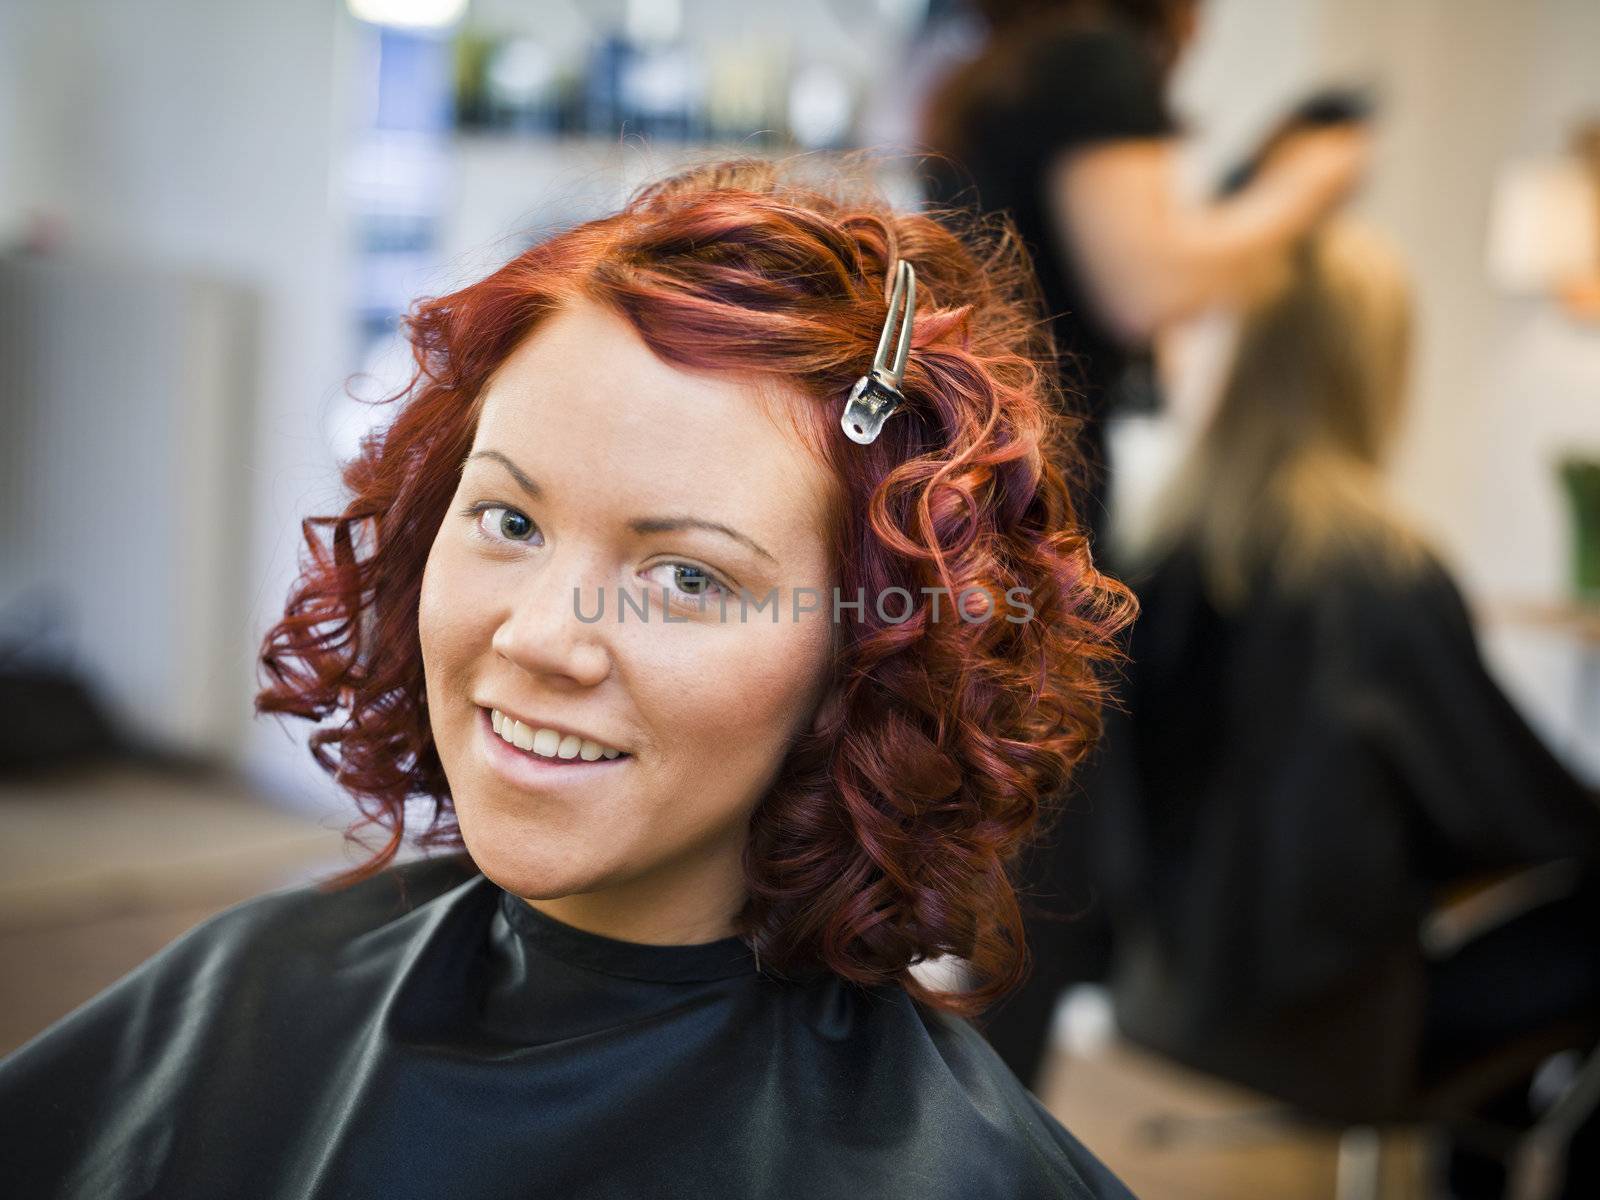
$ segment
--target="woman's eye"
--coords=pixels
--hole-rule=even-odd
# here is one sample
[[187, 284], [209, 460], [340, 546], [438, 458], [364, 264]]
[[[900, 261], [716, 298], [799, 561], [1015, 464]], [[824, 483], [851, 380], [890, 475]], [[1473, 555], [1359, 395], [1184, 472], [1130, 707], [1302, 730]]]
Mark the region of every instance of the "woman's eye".
[[493, 540], [528, 541], [537, 531], [536, 527], [526, 515], [514, 509], [504, 506], [485, 506], [477, 511], [477, 522], [480, 532]]
[[652, 573], [664, 570], [672, 572], [670, 585], [686, 598], [697, 601], [715, 599], [730, 591], [716, 577], [703, 569], [687, 563], [667, 563], [651, 569]]

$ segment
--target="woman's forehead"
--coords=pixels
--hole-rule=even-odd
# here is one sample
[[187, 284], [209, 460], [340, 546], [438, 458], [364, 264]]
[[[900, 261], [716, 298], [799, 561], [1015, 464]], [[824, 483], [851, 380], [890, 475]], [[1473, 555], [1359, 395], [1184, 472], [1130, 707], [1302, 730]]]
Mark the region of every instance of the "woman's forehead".
[[829, 468], [817, 460], [790, 422], [775, 418], [775, 405], [809, 402], [752, 377], [729, 372], [683, 368], [657, 358], [626, 319], [593, 301], [576, 301], [552, 315], [512, 353], [486, 386], [474, 448], [504, 454], [529, 474], [541, 473], [567, 494], [603, 495], [623, 506], [691, 506], [701, 516], [738, 515], [744, 525], [761, 524], [773, 537], [802, 538], [825, 536], [824, 516], [834, 482]]

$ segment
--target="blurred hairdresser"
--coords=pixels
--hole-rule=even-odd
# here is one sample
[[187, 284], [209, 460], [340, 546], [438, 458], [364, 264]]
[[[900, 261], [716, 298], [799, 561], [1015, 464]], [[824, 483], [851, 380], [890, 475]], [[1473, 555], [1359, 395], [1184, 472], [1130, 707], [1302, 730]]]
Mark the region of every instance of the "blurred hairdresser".
[[[1225, 200], [1202, 206], [1180, 204], [1176, 182], [1177, 129], [1163, 97], [1170, 73], [1192, 36], [1198, 12], [1197, 0], [974, 0], [989, 29], [981, 51], [937, 89], [924, 120], [928, 198], [938, 206], [970, 206], [1010, 216], [1030, 250], [1058, 351], [1067, 404], [1084, 419], [1078, 439], [1088, 465], [1079, 510], [1098, 551], [1106, 521], [1105, 412], [1134, 366], [1148, 366], [1150, 340], [1162, 327], [1212, 305], [1236, 303], [1275, 273], [1287, 248], [1348, 194], [1364, 164], [1368, 136], [1355, 122], [1289, 129], [1276, 138], [1271, 156], [1246, 187]], [[1102, 975], [1107, 953], [1084, 878], [1078, 813], [1069, 813], [1057, 831], [1056, 845], [1024, 869], [1048, 918], [1030, 922], [1029, 939], [1037, 960], [1033, 979], [989, 1023], [990, 1037], [1016, 1073], [1031, 1083], [1040, 1063], [1057, 993], [1069, 981]], [[1083, 920], [1064, 922], [1055, 915], [1085, 909]]]
[[1166, 83], [1195, 30], [1199, 0], [972, 0], [989, 29], [986, 44], [936, 91], [924, 119], [924, 143], [935, 152], [924, 168], [930, 201], [1009, 214], [1030, 249], [1064, 369], [1063, 382], [1087, 420], [1080, 438], [1091, 463], [1086, 516], [1097, 533], [1104, 528], [1104, 413], [1131, 361], [1145, 357], [1154, 334], [1168, 324], [1214, 304], [1237, 301], [1282, 251], [1345, 197], [1361, 173], [1368, 136], [1354, 123], [1298, 130], [1275, 146], [1270, 165], [1234, 197], [1204, 207], [1183, 204], [1176, 185], [1177, 128], [1165, 100]]

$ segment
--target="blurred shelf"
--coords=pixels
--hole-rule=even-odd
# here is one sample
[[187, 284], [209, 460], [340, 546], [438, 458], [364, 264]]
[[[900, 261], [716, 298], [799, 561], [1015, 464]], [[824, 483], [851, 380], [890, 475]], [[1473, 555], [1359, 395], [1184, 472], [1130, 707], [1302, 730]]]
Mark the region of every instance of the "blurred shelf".
[[[540, 238], [562, 228], [617, 211], [640, 185], [691, 164], [731, 157], [779, 158], [807, 153], [790, 147], [763, 146], [747, 142], [700, 142], [652, 141], [633, 135], [618, 138], [537, 136], [523, 133], [462, 133], [450, 137], [446, 152], [450, 197], [443, 210], [437, 256], [449, 278], [463, 282], [483, 275]], [[903, 208], [914, 207], [919, 197], [911, 172], [891, 157], [884, 159], [878, 182], [891, 202]]]
[[1586, 647], [1600, 647], [1600, 601], [1560, 600], [1542, 600], [1522, 598], [1499, 598], [1484, 602], [1482, 610], [1483, 618], [1494, 623], [1521, 627], [1572, 638]]

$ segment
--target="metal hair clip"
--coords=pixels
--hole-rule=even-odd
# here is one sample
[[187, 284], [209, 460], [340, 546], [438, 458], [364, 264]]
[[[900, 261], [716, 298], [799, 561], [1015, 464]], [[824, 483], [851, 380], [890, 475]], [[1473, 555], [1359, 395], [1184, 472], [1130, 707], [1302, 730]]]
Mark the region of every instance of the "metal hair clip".
[[[905, 401], [901, 389], [911, 342], [916, 289], [914, 270], [908, 261], [900, 259], [888, 312], [871, 370], [853, 385], [841, 418], [841, 425], [847, 437], [859, 444], [866, 445], [876, 440], [886, 419]], [[890, 367], [890, 344], [896, 316], [903, 299], [904, 305], [898, 344]]]

